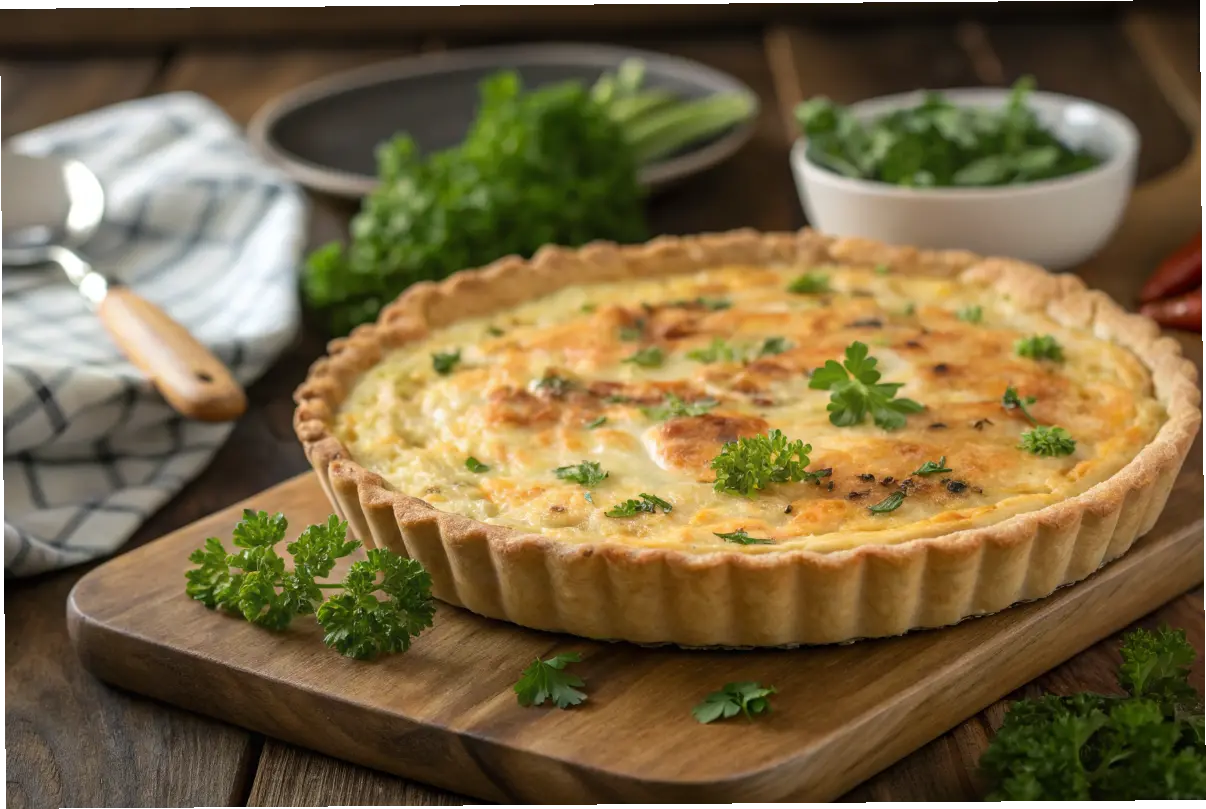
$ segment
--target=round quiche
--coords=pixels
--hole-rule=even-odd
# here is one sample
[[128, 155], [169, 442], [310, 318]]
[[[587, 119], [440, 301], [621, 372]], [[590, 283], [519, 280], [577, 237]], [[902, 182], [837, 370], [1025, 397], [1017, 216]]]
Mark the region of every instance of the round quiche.
[[371, 324], [334, 343], [297, 392], [296, 430], [333, 506], [365, 543], [416, 558], [431, 572], [435, 596], [488, 617], [595, 638], [697, 646], [779, 646], [836, 642], [946, 625], [1050, 594], [1122, 554], [1156, 522], [1200, 423], [1196, 370], [1150, 320], [1127, 312], [1071, 275], [1054, 275], [1022, 262], [828, 237], [808, 230], [795, 234], [732, 233], [656, 240], [641, 246], [594, 244], [575, 250], [546, 248], [529, 261], [514, 258], [409, 289]]

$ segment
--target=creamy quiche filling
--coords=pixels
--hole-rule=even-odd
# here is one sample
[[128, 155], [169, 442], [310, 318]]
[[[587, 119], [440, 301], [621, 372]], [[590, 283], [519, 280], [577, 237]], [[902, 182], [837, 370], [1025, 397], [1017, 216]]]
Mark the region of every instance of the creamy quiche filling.
[[[827, 266], [810, 269], [730, 266], [687, 275], [568, 288], [493, 316], [459, 322], [391, 354], [361, 378], [339, 412], [335, 432], [354, 459], [404, 493], [420, 497], [439, 509], [573, 543], [599, 541], [699, 552], [836, 551], [870, 543], [892, 543], [983, 526], [1066, 499], [1115, 474], [1149, 443], [1166, 417], [1143, 365], [1124, 349], [1021, 308], [997, 293], [944, 279], [895, 275], [885, 267]], [[717, 490], [715, 458], [727, 451], [739, 461], [776, 429], [787, 441], [808, 444], [807, 465], [745, 492]], [[847, 372], [825, 364], [842, 363], [855, 343], [864, 345], [882, 378], [870, 384], [896, 383], [875, 402], [912, 401], [880, 419], [873, 406], [854, 424], [860, 393], [817, 386]]]

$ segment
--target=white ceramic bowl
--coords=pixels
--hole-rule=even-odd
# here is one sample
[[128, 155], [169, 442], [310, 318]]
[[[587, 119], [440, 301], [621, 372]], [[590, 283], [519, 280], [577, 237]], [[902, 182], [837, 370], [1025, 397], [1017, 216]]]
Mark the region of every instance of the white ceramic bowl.
[[[1116, 111], [1088, 100], [1037, 91], [1028, 100], [1040, 121], [1073, 148], [1087, 148], [1105, 160], [1091, 170], [1055, 179], [1007, 187], [916, 189], [845, 177], [807, 160], [805, 139], [796, 140], [791, 153], [792, 167], [807, 219], [814, 228], [830, 235], [864, 237], [886, 242], [932, 248], [962, 248], [982, 254], [1020, 258], [1054, 270], [1069, 268], [1089, 258], [1104, 245], [1120, 221], [1134, 181], [1139, 135], [1132, 122]], [[849, 107], [862, 120], [874, 119], [899, 108], [920, 104], [921, 91], [866, 100]], [[1010, 91], [1004, 89], [975, 88], [940, 91], [958, 106], [1004, 106]]]

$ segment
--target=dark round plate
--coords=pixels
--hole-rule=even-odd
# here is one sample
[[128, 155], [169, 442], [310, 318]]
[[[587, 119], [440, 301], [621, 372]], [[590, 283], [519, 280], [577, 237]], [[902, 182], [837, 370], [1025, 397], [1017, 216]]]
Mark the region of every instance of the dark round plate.
[[[645, 64], [645, 87], [664, 87], [687, 99], [725, 92], [743, 92], [758, 101], [752, 90], [736, 78], [693, 61], [654, 52], [611, 46], [568, 44], [538, 44], [443, 52], [386, 62], [331, 76], [297, 89], [263, 106], [247, 127], [253, 147], [304, 186], [333, 195], [357, 199], [376, 187], [375, 146], [401, 132], [409, 133], [424, 152], [451, 147], [461, 142], [476, 114], [479, 82], [487, 75], [501, 69], [517, 70], [526, 88], [573, 78], [590, 83], [628, 58], [640, 58]], [[752, 135], [756, 113], [750, 120], [680, 153], [641, 168], [641, 182], [654, 190], [716, 165], [736, 152]]]

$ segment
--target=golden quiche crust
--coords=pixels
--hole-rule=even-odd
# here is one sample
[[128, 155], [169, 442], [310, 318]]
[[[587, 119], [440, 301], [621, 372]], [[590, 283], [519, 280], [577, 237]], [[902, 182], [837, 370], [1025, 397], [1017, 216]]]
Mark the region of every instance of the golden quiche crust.
[[[511, 257], [437, 283], [417, 283], [383, 311], [378, 321], [332, 343], [296, 393], [295, 429], [332, 505], [367, 545], [384, 547], [419, 560], [431, 572], [435, 596], [480, 614], [534, 628], [598, 638], [698, 646], [787, 646], [895, 635], [916, 628], [943, 626], [1040, 597], [1086, 576], [1124, 552], [1156, 523], [1201, 421], [1195, 367], [1151, 320], [1127, 312], [1073, 275], [1054, 275], [1019, 261], [829, 237], [809, 231], [767, 234], [750, 231], [655, 240], [636, 247], [597, 243], [575, 250], [546, 247], [529, 261]], [[809, 500], [811, 526], [825, 541], [748, 546], [692, 539], [750, 523], [749, 535], [762, 536], [748, 511], [680, 530], [674, 542], [640, 542], [622, 533], [591, 535], [534, 520], [541, 533], [443, 511], [353, 460], [354, 431], [340, 415], [362, 380], [396, 349], [413, 347], [450, 326], [499, 313], [570, 288], [621, 282], [638, 283], [729, 267], [766, 268], [777, 285], [786, 267], [797, 273], [826, 266], [878, 268], [894, 279], [946, 279], [957, 288], [1008, 298], [1012, 306], [1126, 351], [1104, 356], [1115, 365], [1138, 358], [1150, 379], [1148, 395], [1164, 413], [1149, 442], [1127, 452], [1124, 464], [1085, 490], [985, 524], [956, 519], [948, 532], [929, 523], [921, 539], [895, 529], [888, 540], [842, 542], [842, 523], [851, 508], [840, 489], [831, 499]], [[799, 364], [837, 357], [828, 345], [822, 350], [715, 369], [735, 396], [704, 418], [663, 422], [649, 431], [663, 466], [705, 475], [714, 444], [765, 430], [756, 404]], [[483, 411], [487, 423], [502, 430], [583, 420], [581, 407], [570, 414], [520, 386], [492, 385]], [[705, 348], [706, 316], [686, 310], [642, 323], [648, 341], [676, 340], [694, 330]], [[591, 415], [616, 392], [616, 382], [586, 379], [584, 397]], [[591, 326], [629, 327], [630, 310], [610, 305], [592, 315]], [[630, 483], [599, 498], [600, 512], [615, 500], [658, 488]], [[954, 400], [943, 403], [945, 412], [958, 417], [980, 413]], [[952, 384], [980, 386], [973, 367]], [[900, 347], [873, 330], [865, 341], [882, 340], [885, 353]], [[815, 439], [813, 469], [825, 458]], [[725, 504], [714, 499], [708, 510], [712, 518]], [[922, 377], [916, 384], [940, 385], [942, 380]], [[668, 391], [682, 380], [659, 380]], [[827, 512], [834, 515], [830, 532], [824, 530]], [[1003, 379], [982, 383], [1003, 388]]]

